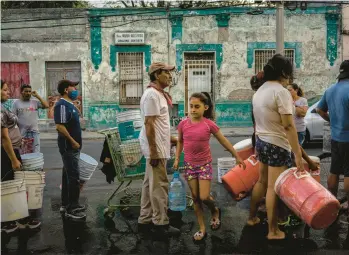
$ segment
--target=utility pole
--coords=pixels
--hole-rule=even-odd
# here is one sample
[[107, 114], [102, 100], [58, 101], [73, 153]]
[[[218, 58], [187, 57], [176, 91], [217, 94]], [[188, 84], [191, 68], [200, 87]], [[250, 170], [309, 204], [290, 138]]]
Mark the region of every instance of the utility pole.
[[278, 2], [276, 5], [276, 53], [279, 54], [277, 53], [284, 55], [284, 5], [283, 0], [282, 2]]

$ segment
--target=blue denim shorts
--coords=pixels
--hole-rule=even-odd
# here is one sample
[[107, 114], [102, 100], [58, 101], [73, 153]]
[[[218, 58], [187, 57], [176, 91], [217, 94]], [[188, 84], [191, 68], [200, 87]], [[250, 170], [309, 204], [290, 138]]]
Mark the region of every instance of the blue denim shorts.
[[278, 146], [265, 142], [261, 140], [257, 137], [256, 141], [256, 145], [257, 159], [264, 164], [269, 165], [267, 166], [277, 167], [286, 166], [290, 169], [293, 165], [292, 153], [289, 151]]
[[305, 140], [306, 135], [306, 131], [302, 132], [297, 132], [299, 144], [302, 146]]

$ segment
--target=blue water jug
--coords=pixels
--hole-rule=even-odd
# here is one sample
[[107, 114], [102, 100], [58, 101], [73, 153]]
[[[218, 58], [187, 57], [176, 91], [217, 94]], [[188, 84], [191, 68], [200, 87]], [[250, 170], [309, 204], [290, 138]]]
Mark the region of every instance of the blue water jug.
[[184, 181], [181, 179], [178, 171], [177, 171], [173, 173], [173, 178], [170, 184], [169, 191], [169, 209], [173, 211], [184, 211], [186, 208], [186, 189]]

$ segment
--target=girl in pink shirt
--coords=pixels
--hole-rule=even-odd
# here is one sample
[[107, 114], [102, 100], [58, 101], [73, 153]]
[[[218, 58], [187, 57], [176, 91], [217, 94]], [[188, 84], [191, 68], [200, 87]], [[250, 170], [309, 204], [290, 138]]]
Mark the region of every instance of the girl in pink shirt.
[[221, 210], [215, 206], [215, 202], [210, 194], [212, 175], [212, 159], [209, 142], [212, 133], [217, 139], [236, 159], [237, 164], [244, 164], [242, 159], [237, 154], [237, 153], [231, 144], [224, 136], [217, 125], [212, 121], [213, 117], [213, 111], [211, 99], [208, 93], [205, 92], [201, 93], [194, 93], [190, 98], [190, 116], [179, 123], [178, 128], [178, 141], [174, 168], [178, 169], [179, 157], [184, 147], [185, 178], [188, 182], [194, 203], [194, 208], [198, 221], [199, 227], [199, 231], [194, 234], [193, 239], [196, 242], [204, 240], [207, 236], [206, 228], [204, 222], [202, 202], [210, 209], [212, 216], [210, 224], [212, 230], [216, 230], [220, 228]]

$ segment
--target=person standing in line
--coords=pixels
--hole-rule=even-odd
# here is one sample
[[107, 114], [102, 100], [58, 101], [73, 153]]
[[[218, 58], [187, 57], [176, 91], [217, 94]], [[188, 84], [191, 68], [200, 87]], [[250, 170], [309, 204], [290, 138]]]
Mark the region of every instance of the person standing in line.
[[[27, 137], [34, 138], [33, 146], [33, 150], [32, 152], [36, 153], [40, 152], [40, 135], [38, 125], [38, 119], [39, 115], [38, 110], [39, 108], [44, 109], [48, 108], [49, 106], [48, 102], [41, 98], [36, 91], [32, 91], [32, 87], [29, 85], [22, 85], [21, 90], [21, 99], [16, 100], [13, 105], [12, 112], [16, 114], [18, 118], [18, 124], [22, 137], [25, 138]], [[37, 100], [31, 98], [33, 95]]]
[[162, 238], [166, 238], [170, 236], [176, 236], [180, 234], [179, 230], [169, 225], [169, 219], [167, 214], [168, 204], [168, 193], [169, 183], [166, 170], [167, 160], [170, 156], [171, 141], [176, 143], [176, 139], [171, 137], [170, 128], [170, 120], [168, 106], [172, 106], [171, 98], [168, 93], [163, 90], [171, 85], [172, 79], [171, 71], [176, 67], [159, 62], [151, 63], [149, 70], [150, 83], [144, 92], [141, 99], [140, 106], [143, 125], [139, 137], [140, 144], [142, 152], [146, 159], [146, 166], [145, 175], [142, 187], [141, 204], [140, 215], [138, 219], [138, 230], [145, 238], [149, 237], [152, 231], [155, 231], [155, 235]]
[[74, 220], [80, 220], [86, 218], [86, 214], [82, 212], [87, 208], [85, 206], [79, 204], [80, 191], [79, 168], [80, 151], [82, 147], [82, 134], [79, 117], [79, 111], [72, 102], [78, 98], [78, 90], [75, 89], [79, 82], [74, 82], [67, 80], [59, 81], [57, 89], [62, 97], [55, 105], [54, 110], [54, 119], [58, 133], [58, 146], [63, 162], [61, 204], [60, 212], [65, 214], [65, 216]]
[[[17, 116], [13, 113], [5, 108], [3, 105], [9, 98], [9, 89], [7, 84], [1, 79], [1, 182], [9, 181], [14, 179], [14, 171], [21, 171], [21, 166], [22, 166], [20, 153], [19, 152], [21, 145], [21, 136], [17, 122]], [[41, 224], [41, 222], [31, 218], [32, 217], [27, 217], [17, 221], [13, 221], [1, 223], [1, 231], [7, 233], [11, 233], [17, 230], [19, 227], [24, 228], [27, 226], [31, 229], [38, 228]]]
[[202, 241], [207, 237], [207, 233], [203, 213], [203, 203], [211, 210], [211, 219], [210, 224], [211, 230], [215, 231], [219, 229], [221, 225], [221, 209], [218, 208], [213, 198], [210, 194], [212, 177], [213, 177], [212, 158], [209, 142], [212, 134], [216, 137], [220, 144], [231, 153], [232, 156], [236, 158], [236, 164], [241, 165], [245, 168], [247, 167], [232, 145], [221, 132], [218, 127], [213, 121], [213, 107], [211, 99], [207, 92], [195, 93], [190, 96], [190, 112], [189, 117], [181, 121], [178, 126], [178, 138], [176, 155], [173, 168], [178, 170], [179, 164], [179, 159], [183, 149], [185, 153], [184, 159], [185, 177], [189, 185], [194, 203], [194, 208], [200, 229], [193, 235], [193, 241], [198, 242]]
[[302, 160], [302, 153], [298, 141], [297, 133], [293, 119], [293, 102], [290, 94], [285, 87], [289, 84], [289, 80], [293, 74], [293, 68], [291, 62], [280, 54], [275, 54], [264, 67], [264, 80], [266, 81], [257, 91], [253, 97], [253, 112], [256, 125], [256, 147], [257, 157], [260, 163], [260, 177], [253, 189], [251, 198], [250, 215], [247, 224], [253, 226], [259, 223], [260, 219], [256, 216], [259, 203], [266, 193], [266, 203], [269, 233], [266, 237], [270, 240], [279, 240], [285, 238], [285, 233], [280, 230], [278, 226], [278, 198], [274, 189], [275, 182], [279, 175], [287, 169], [293, 166], [293, 161], [291, 155], [291, 149], [295, 157], [295, 163], [299, 171], [304, 171], [304, 166]]
[[306, 126], [304, 118], [306, 115], [308, 108], [308, 104], [307, 99], [303, 97], [304, 95], [303, 91], [302, 90], [296, 83], [293, 83], [287, 86], [287, 87], [292, 97], [294, 104], [295, 107], [294, 120], [296, 126], [298, 137], [299, 144], [302, 146], [305, 140], [306, 134]]
[[[327, 182], [328, 188], [334, 196], [337, 196], [340, 175], [344, 175], [344, 190], [347, 196], [347, 200], [349, 201], [349, 60], [344, 60], [340, 66], [340, 73], [338, 77], [338, 82], [333, 85], [328, 89], [325, 92], [317, 106], [317, 112], [322, 118], [330, 123], [331, 135], [331, 151], [332, 157], [330, 171]], [[349, 216], [348, 221], [349, 223]]]

